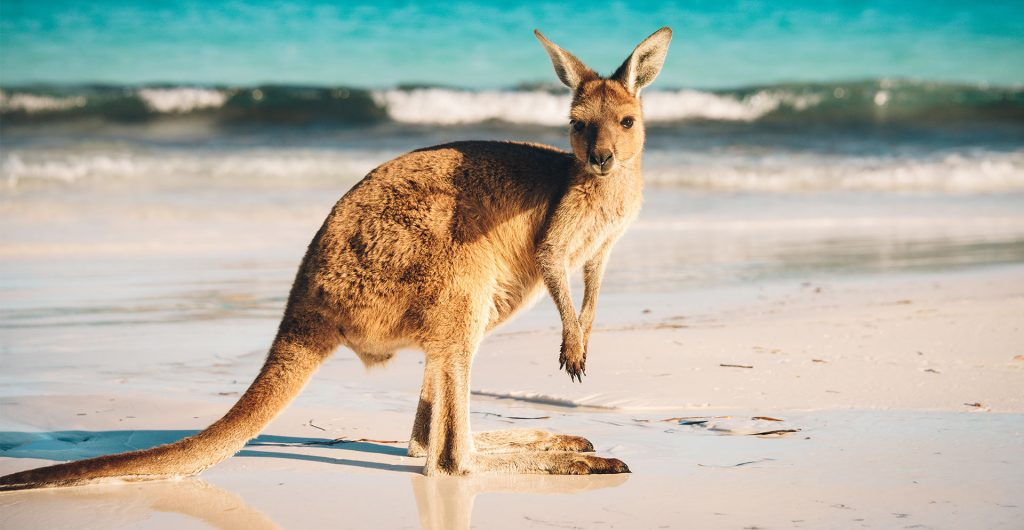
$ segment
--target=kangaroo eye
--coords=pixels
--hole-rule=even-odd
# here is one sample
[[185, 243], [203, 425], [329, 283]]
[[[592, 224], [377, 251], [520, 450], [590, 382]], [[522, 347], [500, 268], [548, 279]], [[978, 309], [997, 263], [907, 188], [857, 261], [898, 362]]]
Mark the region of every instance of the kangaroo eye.
[[581, 131], [585, 128], [586, 124], [584, 122], [575, 120], [570, 120], [570, 124], [576, 132], [580, 132]]
[[627, 129], [631, 128], [634, 124], [634, 118], [630, 117], [627, 117], [622, 119], [620, 123], [623, 127]]

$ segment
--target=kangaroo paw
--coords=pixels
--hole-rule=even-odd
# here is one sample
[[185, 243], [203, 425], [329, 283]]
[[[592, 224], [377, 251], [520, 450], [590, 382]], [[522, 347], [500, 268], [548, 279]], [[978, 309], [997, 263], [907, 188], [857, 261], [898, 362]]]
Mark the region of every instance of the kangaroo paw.
[[606, 458], [589, 455], [575, 455], [577, 459], [570, 459], [571, 464], [567, 467], [557, 467], [549, 471], [553, 474], [584, 475], [597, 474], [607, 474], [630, 473], [628, 466], [619, 459], [611, 458]]
[[427, 450], [425, 446], [421, 444], [414, 440], [410, 440], [408, 447], [407, 454], [410, 457], [425, 457], [427, 454]]

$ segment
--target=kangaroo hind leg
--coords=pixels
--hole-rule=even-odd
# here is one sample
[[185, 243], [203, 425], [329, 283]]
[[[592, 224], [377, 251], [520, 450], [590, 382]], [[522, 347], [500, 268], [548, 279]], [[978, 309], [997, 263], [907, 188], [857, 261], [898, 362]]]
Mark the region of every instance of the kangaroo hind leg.
[[431, 364], [427, 361], [424, 375], [424, 379], [421, 390], [413, 427], [408, 448], [408, 457], [426, 457], [429, 438], [433, 397], [433, 390]]
[[[511, 429], [472, 433], [473, 446], [476, 451], [483, 453], [507, 453], [529, 451], [556, 451], [591, 452], [595, 449], [590, 441], [580, 436], [558, 434], [536, 429]], [[443, 363], [433, 363], [427, 362], [418, 404], [408, 448], [408, 457], [422, 457], [427, 455], [427, 447], [429, 442], [434, 396], [434, 370]]]
[[410, 447], [411, 452], [422, 443], [423, 431], [427, 430], [426, 459], [424, 475], [462, 475], [472, 472], [472, 453], [473, 447], [469, 419], [469, 387], [470, 367], [478, 340], [430, 344], [426, 347], [425, 382]]
[[576, 441], [577, 449], [565, 452], [558, 447], [548, 447], [546, 451], [536, 450], [543, 444], [560, 438], [541, 431], [526, 432], [502, 431], [480, 434], [483, 449], [502, 453], [487, 453], [475, 451], [469, 420], [469, 391], [470, 367], [477, 340], [460, 344], [436, 344], [427, 348], [425, 383], [410, 448], [411, 452], [421, 447], [425, 429], [427, 439], [424, 475], [463, 475], [471, 473], [503, 473], [571, 475], [617, 473], [629, 472], [628, 467], [618, 459], [599, 457], [575, 451], [593, 447], [585, 440]]

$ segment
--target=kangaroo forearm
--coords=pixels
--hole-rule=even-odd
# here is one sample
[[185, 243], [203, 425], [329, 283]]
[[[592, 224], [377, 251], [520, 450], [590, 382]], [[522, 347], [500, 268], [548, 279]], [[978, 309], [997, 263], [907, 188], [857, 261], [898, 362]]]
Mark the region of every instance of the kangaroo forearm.
[[564, 330], [572, 332], [574, 328], [578, 329], [579, 321], [572, 301], [568, 278], [568, 270], [564, 267], [550, 267], [543, 271], [545, 284], [559, 312], [563, 325]]
[[560, 210], [555, 216], [548, 229], [546, 236], [537, 249], [536, 258], [545, 284], [559, 312], [565, 332], [571, 332], [577, 330], [579, 325], [577, 315], [572, 300], [569, 281], [568, 244], [570, 232], [567, 228], [567, 216]]
[[589, 331], [595, 317], [597, 301], [601, 287], [611, 243], [606, 243], [592, 259], [588, 260], [584, 267], [584, 297], [579, 318], [581, 327], [585, 332]]
[[598, 278], [586, 284], [584, 299], [579, 316], [579, 322], [582, 329], [590, 329], [596, 315], [596, 307], [602, 279]]

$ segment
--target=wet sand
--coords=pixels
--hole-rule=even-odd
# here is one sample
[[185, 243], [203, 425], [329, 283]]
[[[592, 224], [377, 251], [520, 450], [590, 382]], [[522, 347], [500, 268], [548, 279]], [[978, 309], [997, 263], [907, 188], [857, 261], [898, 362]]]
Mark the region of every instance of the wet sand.
[[[666, 295], [610, 294], [605, 298], [582, 386], [557, 371], [557, 321], [547, 301], [487, 339], [475, 361], [472, 422], [475, 430], [528, 427], [588, 436], [600, 454], [624, 459], [634, 473], [616, 477], [482, 477], [466, 479], [428, 479], [417, 474], [423, 460], [403, 456], [414, 408], [422, 356], [408, 351], [383, 370], [366, 371], [344, 350], [324, 366], [299, 400], [238, 456], [193, 479], [147, 484], [109, 485], [0, 495], [0, 520], [5, 528], [229, 527], [460, 528], [543, 528], [820, 527], [1013, 528], [1022, 510], [1017, 494], [1024, 485], [1024, 362], [1023, 354], [1024, 268], [1002, 267], [981, 270], [808, 282], [781, 281]], [[258, 367], [263, 352], [242, 345], [268, 339], [269, 316], [207, 326], [190, 323], [191, 337], [160, 337], [185, 351], [191, 343], [211, 343], [241, 354], [198, 358], [193, 351], [181, 359], [83, 358], [69, 366], [9, 362], [32, 376], [4, 375], [0, 472], [165, 443], [207, 425], [227, 409]], [[106, 338], [122, 353], [154, 343], [146, 333]], [[81, 326], [129, 331], [131, 325]], [[238, 339], [223, 339], [225, 328]]]

